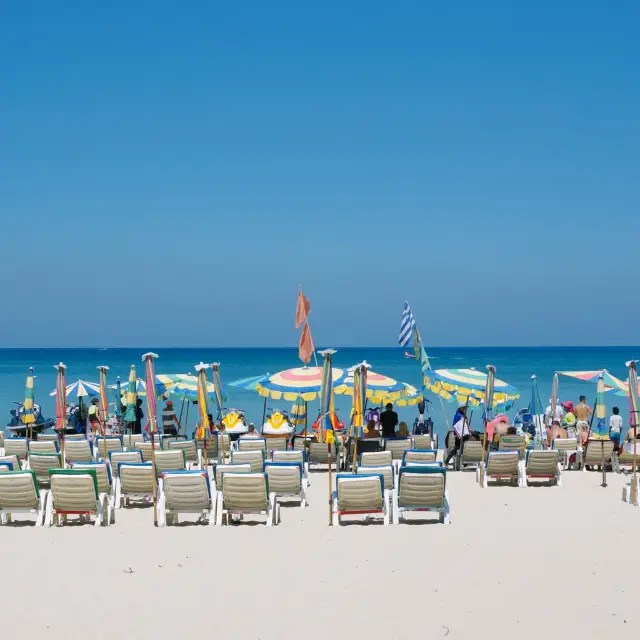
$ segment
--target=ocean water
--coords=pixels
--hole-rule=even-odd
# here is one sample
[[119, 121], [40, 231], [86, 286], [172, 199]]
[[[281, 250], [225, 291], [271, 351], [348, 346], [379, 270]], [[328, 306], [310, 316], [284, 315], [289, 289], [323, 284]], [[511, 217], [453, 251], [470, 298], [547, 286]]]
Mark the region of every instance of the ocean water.
[[[553, 373], [557, 370], [584, 370], [605, 368], [622, 379], [626, 379], [626, 361], [640, 358], [640, 347], [632, 347], [433, 348], [428, 351], [434, 369], [473, 367], [484, 370], [488, 363], [497, 367], [497, 377], [517, 387], [521, 394], [512, 411], [527, 405], [531, 394], [531, 375], [536, 374], [542, 402], [546, 403], [550, 395]], [[25, 378], [29, 367], [34, 366], [36, 402], [41, 405], [45, 417], [55, 416], [54, 398], [48, 395], [55, 387], [55, 364], [63, 361], [67, 366], [67, 383], [78, 378], [98, 382], [98, 365], [110, 366], [108, 384], [115, 383], [117, 375], [126, 383], [130, 364], [136, 364], [139, 377], [144, 377], [141, 356], [147, 349], [0, 349], [0, 410], [8, 423], [13, 402], [24, 399]], [[238, 378], [275, 372], [300, 365], [295, 348], [236, 348], [196, 349], [169, 348], [157, 350], [156, 373], [194, 373], [193, 366], [201, 361], [221, 363], [220, 371], [223, 384]], [[405, 358], [401, 348], [342, 348], [334, 355], [334, 366], [345, 368], [365, 360], [378, 372], [420, 387], [420, 368], [417, 361]], [[264, 400], [254, 393], [225, 386], [230, 406], [244, 409], [249, 420], [260, 424]], [[575, 400], [583, 392], [592, 404], [595, 397], [595, 385], [560, 377], [559, 393], [562, 400]], [[428, 392], [427, 396], [433, 403], [429, 411], [439, 433], [445, 433], [445, 421], [439, 400]], [[628, 402], [626, 398], [607, 394], [607, 410], [617, 404], [626, 421], [628, 415]], [[336, 395], [336, 406], [343, 420], [348, 416], [350, 398]], [[417, 413], [416, 407], [397, 407], [400, 419], [412, 423]], [[290, 409], [291, 403], [268, 400], [268, 406]], [[451, 421], [456, 405], [452, 403], [444, 403], [447, 418]], [[195, 426], [198, 411], [191, 408], [188, 426]], [[317, 410], [317, 403], [309, 403], [309, 414], [312, 418]]]

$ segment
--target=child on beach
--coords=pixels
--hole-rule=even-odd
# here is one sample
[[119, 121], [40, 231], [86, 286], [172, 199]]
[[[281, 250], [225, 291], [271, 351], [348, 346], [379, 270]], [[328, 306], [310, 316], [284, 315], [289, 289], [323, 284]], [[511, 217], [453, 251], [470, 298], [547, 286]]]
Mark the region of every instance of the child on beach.
[[619, 407], [613, 407], [612, 412], [613, 415], [610, 417], [609, 424], [610, 433], [609, 434], [610, 438], [614, 443], [615, 450], [619, 449], [621, 433], [623, 423], [622, 418], [619, 414]]

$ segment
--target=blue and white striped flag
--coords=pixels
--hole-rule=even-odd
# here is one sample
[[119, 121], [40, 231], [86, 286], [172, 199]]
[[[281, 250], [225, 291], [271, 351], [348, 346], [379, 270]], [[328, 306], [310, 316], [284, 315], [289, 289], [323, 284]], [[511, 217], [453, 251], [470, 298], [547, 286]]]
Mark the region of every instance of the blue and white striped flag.
[[413, 330], [415, 326], [415, 321], [410, 308], [408, 301], [405, 301], [404, 307], [401, 320], [401, 325], [399, 337], [399, 342], [400, 346], [405, 347], [411, 342]]

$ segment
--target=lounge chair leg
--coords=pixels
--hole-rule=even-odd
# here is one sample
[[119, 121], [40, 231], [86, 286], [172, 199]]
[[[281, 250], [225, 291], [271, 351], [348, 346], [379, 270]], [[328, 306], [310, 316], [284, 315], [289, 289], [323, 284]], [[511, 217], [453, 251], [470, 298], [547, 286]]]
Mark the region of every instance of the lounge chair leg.
[[165, 501], [164, 494], [161, 494], [160, 498], [159, 498], [157, 507], [158, 513], [158, 527], [165, 527], [169, 519], [166, 513], [165, 506]]
[[335, 526], [339, 526], [340, 524], [340, 518], [338, 512], [338, 506], [337, 497], [334, 496], [333, 500], [332, 517], [332, 525]]
[[116, 477], [115, 494], [115, 508], [119, 510], [122, 506], [122, 499], [121, 486], [120, 479]]
[[223, 510], [222, 497], [219, 492], [217, 497], [216, 514], [216, 526], [221, 527], [223, 523]]
[[276, 516], [276, 510], [275, 506], [276, 502], [276, 494], [272, 492], [269, 498], [269, 506], [267, 514], [267, 523], [266, 521], [267, 526], [271, 526], [278, 523], [275, 522]]
[[383, 507], [383, 518], [384, 526], [389, 525], [389, 505], [386, 494], [385, 494], [384, 498]]

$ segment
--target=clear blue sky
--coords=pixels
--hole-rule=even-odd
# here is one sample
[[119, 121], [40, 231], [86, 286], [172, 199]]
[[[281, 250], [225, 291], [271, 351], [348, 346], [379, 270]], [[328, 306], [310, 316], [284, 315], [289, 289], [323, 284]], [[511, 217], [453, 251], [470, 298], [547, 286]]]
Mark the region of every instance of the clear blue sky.
[[[0, 230], [3, 242], [0, 257], [0, 345], [294, 345], [293, 311], [299, 283], [312, 302], [312, 326], [317, 344], [393, 345], [405, 296], [411, 302], [426, 342], [433, 345], [638, 344], [638, 293], [640, 101], [640, 5], [636, 2], [475, 2], [261, 2], [34, 2], [13, 0], [0, 6]], [[585, 298], [585, 314], [572, 314], [572, 296]]]

